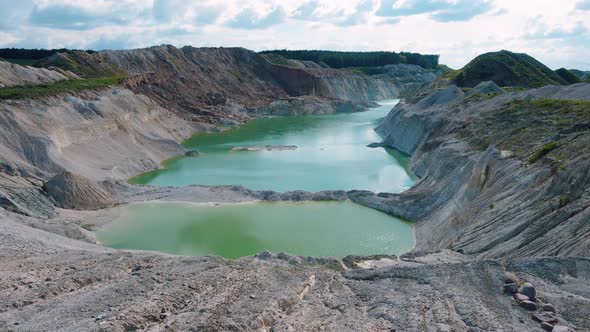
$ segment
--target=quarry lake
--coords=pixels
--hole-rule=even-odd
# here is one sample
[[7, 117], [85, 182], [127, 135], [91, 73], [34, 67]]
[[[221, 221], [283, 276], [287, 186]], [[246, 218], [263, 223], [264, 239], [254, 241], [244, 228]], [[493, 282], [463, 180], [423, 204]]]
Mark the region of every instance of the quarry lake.
[[[407, 170], [408, 157], [384, 148], [369, 148], [366, 144], [382, 141], [373, 129], [380, 118], [385, 117], [398, 100], [387, 100], [366, 112], [323, 115], [291, 116], [255, 119], [241, 126], [216, 133], [198, 133], [183, 143], [187, 149], [199, 149], [200, 155], [196, 157], [179, 157], [166, 162], [163, 169], [145, 173], [130, 181], [134, 183], [157, 185], [180, 186], [192, 184], [209, 185], [242, 185], [250, 189], [283, 191], [294, 190], [318, 191], [359, 189], [388, 192], [400, 192], [410, 187], [415, 182]], [[400, 254], [411, 250], [414, 244], [413, 226], [399, 219], [351, 202], [265, 202], [215, 205], [174, 202], [150, 202], [130, 205], [119, 219], [97, 231], [97, 239], [104, 245], [117, 248], [152, 250], [184, 255], [219, 255], [228, 258], [236, 258], [255, 254], [264, 250], [307, 256], [328, 257], [343, 257], [347, 255]], [[296, 146], [296, 149], [272, 149], [260, 148], [253, 151], [241, 151], [266, 146]]]
[[307, 256], [328, 257], [343, 257], [347, 255], [400, 254], [410, 250], [414, 244], [413, 225], [375, 210], [349, 202], [267, 202], [220, 205], [203, 205], [175, 202], [151, 202], [130, 205], [120, 219], [102, 228], [97, 234], [97, 239], [104, 245], [116, 248], [151, 250], [183, 255], [218, 255], [228, 258], [236, 258], [255, 254], [264, 250]]
[[[294, 190], [304, 190], [308, 191], [361, 189], [388, 192], [399, 192], [409, 188], [414, 181], [407, 171], [408, 158], [393, 150], [382, 148], [367, 148], [366, 144], [382, 141], [373, 130], [379, 119], [387, 115], [398, 100], [380, 101], [380, 106], [365, 112], [323, 115], [291, 116], [255, 119], [239, 127], [217, 133], [198, 133], [182, 144], [188, 149], [196, 149], [201, 152], [201, 156], [176, 158], [166, 162], [163, 169], [145, 173], [132, 179], [131, 183], [142, 184], [182, 186], [191, 184], [212, 185], [242, 185], [250, 189], [283, 191]], [[260, 147], [267, 145], [295, 145], [298, 149], [288, 150], [231, 151], [236, 147]]]

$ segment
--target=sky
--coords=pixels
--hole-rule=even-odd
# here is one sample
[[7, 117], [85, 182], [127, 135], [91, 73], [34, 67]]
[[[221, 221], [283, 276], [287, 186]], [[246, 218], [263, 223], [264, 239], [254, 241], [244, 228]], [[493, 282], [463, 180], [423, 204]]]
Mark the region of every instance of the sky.
[[503, 49], [527, 53], [554, 69], [562, 67], [590, 70], [590, 0], [286, 0], [278, 1], [242, 0], [0, 0], [0, 47], [103, 49], [121, 49], [138, 48], [164, 44], [216, 47], [243, 47], [257, 51], [269, 49], [319, 49], [365, 51], [406, 51], [440, 55], [440, 62], [458, 69], [481, 53]]

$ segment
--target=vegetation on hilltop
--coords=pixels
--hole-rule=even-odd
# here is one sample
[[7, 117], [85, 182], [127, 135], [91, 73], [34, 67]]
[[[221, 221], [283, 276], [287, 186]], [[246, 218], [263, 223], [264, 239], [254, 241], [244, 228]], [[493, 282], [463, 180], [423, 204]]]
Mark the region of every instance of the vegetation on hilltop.
[[524, 53], [514, 53], [503, 49], [502, 51], [486, 53], [479, 56], [474, 59], [461, 69], [451, 74], [454, 83], [461, 87], [473, 87], [481, 82], [490, 80], [495, 82], [498, 86], [512, 86], [532, 88], [548, 85], [557, 85], [568, 84], [568, 82], [555, 72], [534, 58]]
[[434, 69], [438, 67], [439, 55], [426, 55], [417, 53], [403, 52], [376, 51], [372, 52], [350, 52], [317, 50], [284, 50], [271, 50], [259, 52], [262, 54], [278, 54], [286, 58], [298, 60], [311, 61], [318, 63], [324, 63], [333, 68], [362, 67], [378, 67], [391, 64], [415, 64], [427, 69]]
[[11, 99], [37, 98], [67, 92], [76, 92], [86, 90], [98, 89], [120, 84], [124, 77], [122, 76], [115, 76], [111, 77], [104, 77], [83, 79], [65, 80], [58, 81], [48, 84], [40, 84], [36, 85], [32, 84], [0, 88], [0, 100]]
[[573, 84], [580, 83], [582, 80], [580, 78], [570, 71], [564, 68], [560, 68], [555, 71], [556, 75], [557, 74], [565, 81], [569, 84]]
[[569, 69], [569, 73], [570, 72], [578, 77], [583, 82], [590, 83], [590, 71], [585, 71], [574, 69]]
[[57, 53], [49, 57], [43, 59], [38, 62], [36, 66], [45, 67], [53, 66], [73, 72], [81, 77], [90, 78], [121, 76], [126, 76], [125, 72], [119, 69], [114, 65], [106, 60], [99, 54], [93, 54], [83, 51], [71, 51], [64, 53]]
[[[13, 59], [28, 60], [39, 60], [48, 57], [57, 53], [73, 51], [68, 49], [63, 48], [59, 49], [35, 49], [13, 48], [2, 48], [0, 51], [0, 57], [9, 60]], [[87, 53], [93, 53], [94, 51], [90, 50], [86, 50]]]

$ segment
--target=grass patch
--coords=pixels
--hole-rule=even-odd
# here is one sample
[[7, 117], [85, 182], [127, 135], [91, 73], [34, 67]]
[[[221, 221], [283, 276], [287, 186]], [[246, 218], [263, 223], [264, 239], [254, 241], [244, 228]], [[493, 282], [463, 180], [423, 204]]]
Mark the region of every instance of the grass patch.
[[528, 162], [532, 164], [549, 153], [553, 150], [557, 148], [558, 145], [557, 142], [551, 142], [546, 144], [540, 148], [530, 157], [529, 156]]
[[36, 98], [67, 92], [74, 92], [88, 90], [97, 89], [120, 84], [125, 77], [123, 76], [114, 76], [112, 77], [104, 77], [73, 80], [65, 80], [54, 82], [49, 84], [35, 85], [30, 84], [0, 88], [0, 100], [13, 99]]

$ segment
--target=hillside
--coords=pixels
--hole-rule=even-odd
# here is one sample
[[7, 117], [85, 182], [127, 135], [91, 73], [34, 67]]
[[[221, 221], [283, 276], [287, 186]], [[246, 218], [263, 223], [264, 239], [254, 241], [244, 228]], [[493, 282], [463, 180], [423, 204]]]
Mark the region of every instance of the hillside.
[[586, 82], [590, 82], [590, 71], [585, 71], [574, 69], [570, 69], [569, 71], [573, 74], [575, 75], [583, 81]]
[[514, 53], [503, 49], [502, 51], [486, 53], [479, 56], [474, 59], [461, 69], [452, 75], [453, 81], [460, 87], [473, 87], [483, 81], [493, 81], [500, 86], [509, 86], [530, 88], [539, 87], [547, 85], [564, 85], [569, 83], [549, 68], [529, 55], [522, 53]]
[[581, 78], [577, 76], [572, 72], [564, 68], [560, 68], [555, 71], [556, 75], [557, 74], [565, 81], [569, 84], [574, 84], [582, 82]]

